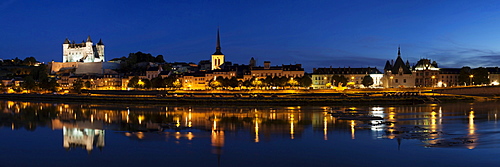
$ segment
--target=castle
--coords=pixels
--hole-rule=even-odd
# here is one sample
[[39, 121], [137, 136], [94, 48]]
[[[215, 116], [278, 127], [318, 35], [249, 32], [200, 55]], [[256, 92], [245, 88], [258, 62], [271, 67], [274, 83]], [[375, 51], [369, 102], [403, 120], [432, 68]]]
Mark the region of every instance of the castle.
[[88, 36], [87, 40], [80, 43], [70, 42], [70, 40], [66, 38], [65, 42], [63, 44], [63, 62], [103, 62], [105, 61], [104, 54], [104, 45], [101, 39], [99, 41], [96, 45], [93, 45], [91, 38]]

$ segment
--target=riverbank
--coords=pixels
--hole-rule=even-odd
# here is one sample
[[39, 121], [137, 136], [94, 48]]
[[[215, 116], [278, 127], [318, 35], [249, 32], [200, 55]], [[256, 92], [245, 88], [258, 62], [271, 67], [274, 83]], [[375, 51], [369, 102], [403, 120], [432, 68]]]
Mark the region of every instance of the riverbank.
[[36, 102], [54, 102], [69, 103], [73, 102], [84, 103], [98, 103], [131, 104], [147, 104], [170, 105], [252, 105], [277, 105], [281, 106], [298, 105], [347, 105], [351, 104], [382, 105], [413, 104], [448, 102], [465, 101], [474, 101], [475, 98], [463, 96], [420, 96], [377, 96], [371, 97], [357, 96], [349, 97], [327, 94], [303, 95], [297, 94], [289, 95], [252, 97], [248, 96], [242, 96], [231, 94], [219, 94], [218, 96], [208, 95], [203, 96], [199, 95], [195, 96], [166, 96], [134, 95], [103, 95], [81, 94], [53, 95], [51, 94], [0, 94], [0, 99], [7, 100], [29, 101]]

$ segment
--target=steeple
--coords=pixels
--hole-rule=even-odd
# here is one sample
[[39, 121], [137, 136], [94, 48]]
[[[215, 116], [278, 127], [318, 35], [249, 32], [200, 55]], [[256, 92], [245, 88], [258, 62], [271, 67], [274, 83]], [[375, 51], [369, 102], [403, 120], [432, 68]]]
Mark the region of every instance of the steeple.
[[71, 43], [68, 38], [66, 38], [63, 44], [70, 44]]
[[401, 56], [400, 47], [399, 45], [398, 48], [398, 56]]
[[212, 55], [223, 55], [223, 53], [221, 51], [220, 41], [219, 28], [217, 30], [217, 37], [216, 48], [216, 52]]
[[86, 41], [87, 42], [92, 42], [90, 35], [89, 35]]

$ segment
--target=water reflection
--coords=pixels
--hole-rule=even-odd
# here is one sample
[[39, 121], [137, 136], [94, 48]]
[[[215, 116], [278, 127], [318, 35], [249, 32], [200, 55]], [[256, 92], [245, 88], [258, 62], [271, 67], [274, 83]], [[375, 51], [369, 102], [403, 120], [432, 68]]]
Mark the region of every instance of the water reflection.
[[[251, 136], [251, 141], [255, 143], [272, 140], [276, 138], [286, 138], [292, 140], [302, 138], [307, 128], [312, 128], [313, 133], [319, 133], [322, 140], [329, 140], [333, 137], [332, 132], [339, 132], [348, 133], [351, 139], [357, 139], [358, 133], [370, 131], [374, 139], [395, 139], [400, 145], [403, 140], [421, 140], [426, 147], [438, 147], [457, 146], [472, 149], [476, 148], [482, 139], [483, 133], [478, 133], [484, 127], [483, 131], [498, 131], [491, 126], [492, 122], [496, 124], [498, 107], [497, 103], [482, 103], [470, 104], [466, 103], [400, 106], [356, 106], [355, 110], [366, 112], [376, 117], [382, 117], [384, 120], [342, 120], [328, 113], [333, 109], [346, 109], [354, 106], [310, 106], [278, 107], [217, 107], [195, 106], [133, 106], [82, 104], [61, 104], [6, 101], [0, 104], [2, 125], [13, 130], [23, 128], [33, 132], [37, 126], [50, 127], [54, 130], [62, 129], [63, 137], [63, 145], [65, 149], [80, 148], [91, 152], [95, 147], [100, 148], [104, 147], [105, 130], [124, 131], [123, 135], [136, 140], [161, 140], [178, 142], [185, 141], [191, 141], [198, 137], [202, 138], [201, 132], [211, 132], [210, 139], [214, 154], [221, 155], [226, 142], [226, 134], [245, 133]], [[461, 128], [466, 124], [467, 129]]]

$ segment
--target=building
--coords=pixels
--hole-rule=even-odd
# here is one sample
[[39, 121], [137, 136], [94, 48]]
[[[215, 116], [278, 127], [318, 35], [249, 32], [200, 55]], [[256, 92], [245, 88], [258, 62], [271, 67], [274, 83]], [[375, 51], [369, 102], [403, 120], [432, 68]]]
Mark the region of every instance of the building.
[[363, 88], [364, 86], [362, 83], [364, 77], [369, 76], [373, 79], [373, 85], [370, 87], [378, 87], [382, 86], [381, 77], [382, 79], [383, 75], [377, 68], [349, 68], [351, 67], [345, 68], [335, 68], [329, 67], [331, 68], [314, 68], [311, 76], [313, 89], [328, 89], [334, 87], [334, 76], [342, 76], [346, 78], [349, 84], [356, 88]]
[[264, 79], [269, 76], [272, 77], [300, 77], [304, 76], [304, 70], [301, 65], [302, 64], [287, 65], [275, 66], [271, 66], [271, 62], [269, 61], [264, 61], [264, 66], [251, 66], [250, 74], [251, 75], [245, 78], [250, 78], [254, 77], [258, 79]]
[[212, 70], [219, 69], [222, 64], [224, 64], [225, 60], [225, 56], [224, 55], [221, 51], [220, 40], [219, 30], [218, 28], [217, 33], [216, 50], [214, 54], [212, 54], [211, 59], [211, 68]]
[[104, 45], [101, 39], [98, 43], [94, 45], [90, 37], [91, 36], [88, 36], [87, 40], [80, 43], [70, 42], [70, 40], [66, 38], [65, 42], [63, 44], [63, 62], [103, 62], [105, 61], [104, 52]]
[[488, 79], [490, 80], [490, 84], [493, 85], [499, 85], [500, 81], [500, 68], [498, 67], [488, 67], [484, 68], [488, 71]]
[[461, 85], [459, 82], [459, 77], [461, 69], [462, 68], [440, 68], [439, 71], [438, 79], [437, 83], [437, 87], [443, 87], [456, 86]]
[[385, 66], [384, 69], [384, 77], [382, 78], [383, 86], [386, 88], [402, 88], [415, 87], [415, 76], [411, 69], [409, 62], [406, 63], [406, 65], [401, 57], [401, 54], [400, 47], [398, 47], [398, 55], [396, 61], [387, 61]]
[[434, 61], [430, 62], [432, 61], [429, 59], [420, 59], [417, 63], [414, 68], [415, 78], [415, 86], [420, 87], [436, 87], [439, 81], [440, 83], [441, 81], [441, 87], [443, 82], [441, 80], [445, 78], [439, 78], [440, 70], [438, 67], [438, 64]]

